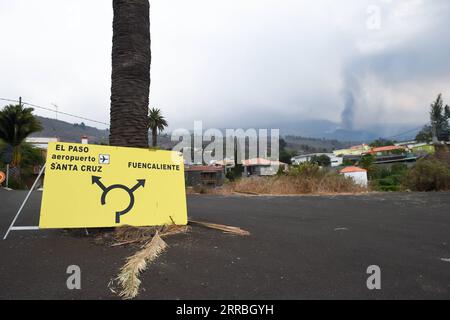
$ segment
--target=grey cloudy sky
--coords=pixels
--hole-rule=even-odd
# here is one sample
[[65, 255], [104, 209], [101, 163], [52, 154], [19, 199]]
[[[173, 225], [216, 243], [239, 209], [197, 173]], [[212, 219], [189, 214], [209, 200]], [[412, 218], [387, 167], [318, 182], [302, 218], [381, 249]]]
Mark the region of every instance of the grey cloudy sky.
[[[360, 128], [369, 124], [398, 123], [416, 125], [426, 121], [429, 104], [440, 91], [450, 103], [450, 2], [445, 0], [204, 0], [151, 0], [152, 66], [151, 105], [162, 108], [173, 128], [180, 127], [191, 128], [194, 120], [204, 120], [207, 126], [225, 127], [244, 126], [268, 126], [272, 123], [290, 122], [300, 119], [324, 119], [339, 122], [346, 106], [343, 126]], [[112, 28], [112, 4], [110, 0], [0, 0], [0, 97], [15, 98], [22, 96], [26, 101], [46, 106], [55, 103], [63, 110], [109, 123], [110, 59]], [[52, 117], [52, 113], [37, 111], [42, 115]]]

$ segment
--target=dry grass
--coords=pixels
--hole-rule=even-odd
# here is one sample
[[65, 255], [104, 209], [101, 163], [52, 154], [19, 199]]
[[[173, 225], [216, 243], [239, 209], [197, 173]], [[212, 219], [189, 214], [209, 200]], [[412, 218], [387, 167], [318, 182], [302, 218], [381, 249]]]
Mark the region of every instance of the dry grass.
[[312, 194], [357, 193], [367, 192], [367, 189], [355, 184], [353, 180], [342, 176], [331, 174], [326, 174], [322, 176], [305, 177], [303, 176], [287, 176], [265, 177], [257, 177], [245, 178], [235, 182], [230, 183], [219, 189], [213, 191], [215, 194], [228, 195], [235, 193], [239, 193], [253, 195], [289, 195]]
[[148, 243], [142, 247], [142, 249], [127, 259], [126, 264], [122, 267], [116, 280], [121, 288], [119, 295], [122, 298], [127, 300], [135, 298], [139, 294], [139, 290], [141, 283], [139, 276], [142, 272], [146, 270], [147, 266], [157, 258], [167, 247], [167, 245], [157, 231], [156, 233]]

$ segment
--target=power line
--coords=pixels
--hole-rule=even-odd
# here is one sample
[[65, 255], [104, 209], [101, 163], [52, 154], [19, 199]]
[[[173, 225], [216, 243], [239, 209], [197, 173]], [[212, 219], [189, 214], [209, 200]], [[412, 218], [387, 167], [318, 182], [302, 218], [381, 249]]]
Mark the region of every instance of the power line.
[[[103, 122], [91, 119], [81, 116], [79, 116], [65, 112], [60, 111], [50, 108], [37, 105], [25, 102], [22, 101], [21, 104], [31, 106], [31, 107], [44, 110], [67, 116], [83, 120], [108, 126], [111, 124]], [[21, 101], [12, 99], [0, 98], [0, 100], [8, 102], [18, 103]]]
[[382, 139], [388, 140], [394, 138], [403, 136], [409, 133], [415, 132], [423, 128], [425, 126], [420, 126], [422, 127], [415, 128], [402, 133], [391, 136], [384, 138]]

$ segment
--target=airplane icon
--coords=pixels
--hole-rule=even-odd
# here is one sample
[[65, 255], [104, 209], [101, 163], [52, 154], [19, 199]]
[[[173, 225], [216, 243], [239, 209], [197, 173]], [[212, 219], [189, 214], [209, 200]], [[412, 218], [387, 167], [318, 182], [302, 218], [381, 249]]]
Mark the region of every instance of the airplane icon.
[[99, 156], [99, 163], [102, 164], [110, 164], [110, 155], [102, 154], [100, 155]]

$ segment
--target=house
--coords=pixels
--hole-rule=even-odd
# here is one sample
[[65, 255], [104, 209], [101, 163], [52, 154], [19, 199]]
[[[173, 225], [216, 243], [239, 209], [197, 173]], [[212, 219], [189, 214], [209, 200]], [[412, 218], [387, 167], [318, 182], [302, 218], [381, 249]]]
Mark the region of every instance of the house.
[[218, 166], [222, 166], [224, 167], [226, 172], [227, 172], [234, 168], [235, 166], [235, 160], [232, 158], [225, 158], [225, 159], [218, 161], [213, 161], [212, 160], [211, 165]]
[[225, 171], [223, 166], [200, 166], [185, 166], [185, 177], [186, 185], [191, 187], [196, 186], [215, 187], [222, 186], [224, 182], [225, 176]]
[[416, 155], [422, 156], [425, 155], [434, 154], [435, 152], [435, 147], [433, 144], [429, 143], [422, 143], [415, 141], [409, 141], [405, 142], [402, 142], [394, 144], [397, 146], [402, 146], [408, 149], [408, 150]]
[[361, 144], [363, 145], [359, 145], [351, 147], [348, 149], [342, 149], [333, 151], [333, 154], [336, 156], [360, 156], [364, 153], [370, 150], [370, 146], [366, 144]]
[[367, 170], [358, 167], [352, 166], [340, 170], [340, 174], [342, 174], [346, 177], [348, 177], [352, 178], [355, 182], [355, 183], [360, 185], [364, 187], [368, 187], [368, 179]]
[[37, 148], [45, 150], [49, 149], [48, 148], [48, 144], [51, 142], [59, 142], [60, 140], [59, 138], [55, 137], [28, 137], [27, 139], [26, 137], [26, 142]]
[[244, 168], [244, 176], [252, 176], [254, 175], [259, 176], [273, 176], [278, 173], [280, 166], [284, 170], [288, 170], [288, 165], [279, 161], [275, 161], [262, 158], [253, 158], [255, 159], [244, 160], [242, 164]]
[[374, 164], [381, 164], [404, 163], [408, 163], [417, 161], [418, 157], [410, 151], [407, 147], [394, 145], [395, 146], [388, 146], [373, 148], [364, 155], [370, 154], [375, 157]]
[[324, 155], [330, 158], [332, 168], [333, 167], [337, 167], [342, 165], [343, 163], [343, 157], [339, 157], [337, 156], [333, 153], [317, 153], [313, 154], [310, 154], [297, 156], [292, 158], [291, 161], [293, 165], [299, 165], [303, 163], [312, 161], [314, 157], [318, 157]]
[[397, 146], [393, 145], [395, 146], [388, 146], [372, 148], [368, 151], [363, 153], [366, 154], [370, 154], [378, 157], [379, 156], [399, 155], [400, 155], [406, 152], [406, 148], [402, 146]]

